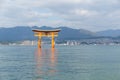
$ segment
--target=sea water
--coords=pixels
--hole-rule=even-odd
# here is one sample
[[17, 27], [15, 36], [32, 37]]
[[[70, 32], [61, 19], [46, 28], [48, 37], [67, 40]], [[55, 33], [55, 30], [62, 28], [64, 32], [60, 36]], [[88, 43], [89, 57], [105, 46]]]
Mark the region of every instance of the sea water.
[[0, 46], [0, 80], [120, 80], [120, 46], [111, 45], [113, 46], [107, 45], [83, 45], [79, 46], [56, 46], [56, 48], [55, 49], [51, 49], [50, 46], [40, 49], [35, 46]]

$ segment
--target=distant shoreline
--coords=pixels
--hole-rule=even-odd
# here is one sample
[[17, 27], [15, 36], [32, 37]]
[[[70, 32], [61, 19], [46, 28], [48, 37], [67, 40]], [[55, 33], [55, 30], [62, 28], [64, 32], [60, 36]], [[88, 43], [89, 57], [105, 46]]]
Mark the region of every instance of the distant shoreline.
[[[93, 40], [89, 39], [85, 39], [87, 40], [69, 40], [59, 41], [57, 40], [55, 44], [58, 45], [68, 45], [72, 46], [79, 45], [120, 45], [120, 40], [116, 40], [102, 39], [91, 39]], [[8, 42], [0, 42], [0, 45], [20, 45], [25, 46], [23, 45], [28, 46], [33, 46], [37, 45], [37, 42], [39, 41], [34, 40], [36, 41], [24, 40], [26, 41], [22, 41]], [[51, 45], [51, 41], [45, 41], [43, 40], [42, 44], [45, 45]]]

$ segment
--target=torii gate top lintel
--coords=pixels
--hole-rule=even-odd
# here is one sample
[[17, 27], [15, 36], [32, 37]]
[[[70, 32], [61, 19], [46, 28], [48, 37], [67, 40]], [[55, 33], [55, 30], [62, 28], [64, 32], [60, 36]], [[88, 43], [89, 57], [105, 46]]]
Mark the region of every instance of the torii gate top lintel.
[[50, 30], [43, 30], [35, 29], [31, 31], [36, 32], [57, 32], [62, 31], [60, 29]]
[[52, 37], [51, 44], [52, 42], [52, 48], [54, 48], [55, 42], [54, 41], [54, 37], [58, 36], [58, 32], [62, 31], [60, 29], [50, 30], [45, 30], [33, 29], [35, 30], [31, 30], [35, 33], [34, 35], [38, 37], [38, 47], [42, 48], [41, 47], [41, 38], [45, 36], [46, 37], [47, 36], [48, 37]]

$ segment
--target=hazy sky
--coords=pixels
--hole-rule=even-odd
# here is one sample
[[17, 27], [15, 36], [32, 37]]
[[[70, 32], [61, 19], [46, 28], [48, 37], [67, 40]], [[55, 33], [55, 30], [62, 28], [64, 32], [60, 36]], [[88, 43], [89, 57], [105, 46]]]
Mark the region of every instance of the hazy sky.
[[0, 27], [4, 27], [23, 26], [35, 26], [33, 25], [40, 26], [44, 26], [42, 25], [58, 27], [61, 26], [68, 26], [72, 28], [81, 28], [94, 31], [109, 29], [120, 29], [120, 0], [0, 0]]

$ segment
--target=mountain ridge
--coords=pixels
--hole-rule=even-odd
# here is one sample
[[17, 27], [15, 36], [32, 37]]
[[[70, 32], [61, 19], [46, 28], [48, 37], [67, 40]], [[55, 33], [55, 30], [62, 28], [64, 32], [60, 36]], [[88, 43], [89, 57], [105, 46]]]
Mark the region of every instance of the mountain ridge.
[[120, 29], [118, 30], [113, 30], [109, 31], [109, 30], [104, 31], [94, 32], [88, 30], [82, 29], [75, 29], [63, 26], [56, 28], [55, 28], [48, 26], [40, 26], [42, 27], [35, 26], [31, 27], [27, 26], [16, 26], [18, 27], [4, 28], [0, 28], [0, 41], [16, 41], [31, 40], [36, 40], [36, 36], [35, 38], [33, 31], [32, 33], [32, 29], [46, 29], [46, 30], [50, 29], [48, 30], [53, 29], [59, 29], [57, 28], [61, 29], [61, 33], [60, 31], [58, 38], [56, 39], [61, 40], [75, 40], [86, 39], [101, 38], [115, 38], [119, 39], [120, 37]]

